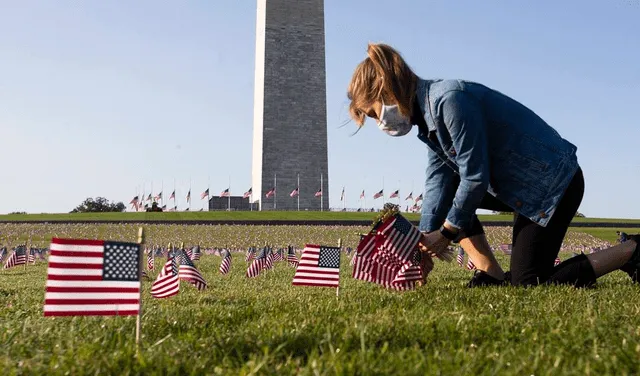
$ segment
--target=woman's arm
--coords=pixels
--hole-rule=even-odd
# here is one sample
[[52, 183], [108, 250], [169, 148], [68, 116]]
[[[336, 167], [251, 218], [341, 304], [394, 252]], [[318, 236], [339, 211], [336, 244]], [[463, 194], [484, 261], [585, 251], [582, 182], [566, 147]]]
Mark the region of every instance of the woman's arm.
[[455, 161], [459, 168], [460, 183], [453, 199], [453, 203], [446, 217], [447, 223], [457, 229], [467, 228], [471, 223], [474, 214], [486, 192], [489, 184], [489, 161], [485, 122], [482, 109], [476, 99], [462, 91], [452, 91], [444, 96], [439, 105], [439, 112], [450, 135], [456, 152]]
[[419, 229], [423, 232], [430, 232], [439, 229], [443, 223], [451, 207], [458, 183], [458, 177], [454, 170], [445, 164], [432, 149], [427, 148], [428, 152], [427, 157], [427, 162], [425, 187]]

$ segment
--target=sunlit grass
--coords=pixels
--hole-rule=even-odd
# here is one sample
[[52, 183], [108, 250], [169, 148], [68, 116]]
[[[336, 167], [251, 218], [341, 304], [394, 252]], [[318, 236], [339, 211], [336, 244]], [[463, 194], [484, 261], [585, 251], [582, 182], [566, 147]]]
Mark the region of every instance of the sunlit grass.
[[[596, 288], [579, 290], [566, 287], [468, 289], [463, 286], [472, 274], [456, 265], [438, 262], [426, 285], [415, 291], [402, 293], [386, 291], [374, 285], [351, 279], [347, 260], [343, 258], [340, 297], [336, 298], [334, 289], [290, 286], [294, 270], [283, 263], [254, 279], [246, 279], [244, 255], [234, 254], [231, 274], [225, 277], [218, 273], [219, 257], [206, 255], [197, 263], [210, 286], [204, 293], [183, 282], [179, 296], [163, 300], [151, 299], [149, 292], [151, 282], [144, 282], [141, 354], [136, 358], [134, 344], [135, 318], [109, 317], [44, 318], [42, 313], [46, 263], [0, 272], [0, 374], [73, 374], [164, 374], [389, 374], [412, 375], [438, 374], [533, 375], [631, 375], [640, 373], [640, 288], [619, 272], [603, 278]], [[508, 257], [499, 254], [501, 263], [508, 265]]]

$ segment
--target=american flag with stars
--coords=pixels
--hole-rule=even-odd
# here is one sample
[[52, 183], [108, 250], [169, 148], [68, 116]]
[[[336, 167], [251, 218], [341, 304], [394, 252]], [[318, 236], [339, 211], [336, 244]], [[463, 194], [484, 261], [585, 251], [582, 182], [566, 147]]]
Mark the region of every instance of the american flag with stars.
[[138, 315], [140, 307], [140, 278], [141, 274], [140, 261], [140, 244], [97, 240], [53, 238], [51, 242], [44, 307], [44, 316]]
[[290, 266], [294, 267], [298, 267], [297, 266], [299, 262], [295, 252], [295, 249], [291, 246], [289, 246], [288, 249], [287, 256], [287, 260]]
[[268, 247], [263, 247], [258, 254], [252, 261], [248, 268], [246, 273], [246, 277], [250, 278], [258, 276], [262, 270], [266, 268], [267, 264], [268, 252]]
[[147, 269], [151, 271], [154, 270], [154, 251], [151, 249], [149, 249], [146, 254], [147, 254]]
[[220, 265], [219, 270], [221, 274], [226, 275], [230, 271], [231, 263], [231, 253], [226, 248], [222, 253], [222, 260]]
[[179, 291], [179, 268], [176, 258], [170, 258], [165, 264], [157, 278], [152, 284], [151, 295], [156, 298], [164, 298], [176, 295]]
[[206, 288], [207, 284], [203, 277], [195, 266], [192, 261], [187, 255], [184, 250], [178, 250], [175, 256], [179, 265], [179, 279], [187, 281], [194, 285], [198, 290], [202, 290]]
[[306, 245], [303, 251], [292, 282], [293, 285], [331, 287], [339, 287], [339, 278], [341, 249], [338, 247], [330, 247], [318, 245]]
[[20, 245], [16, 247], [16, 248], [7, 259], [3, 267], [4, 269], [8, 269], [17, 266], [21, 265], [25, 265], [27, 260], [26, 250], [25, 246]]
[[397, 214], [387, 219], [378, 229], [379, 241], [379, 246], [385, 258], [390, 258], [389, 262], [403, 266], [405, 269], [411, 265], [412, 252], [416, 247], [421, 235], [420, 231], [408, 221], [401, 214]]

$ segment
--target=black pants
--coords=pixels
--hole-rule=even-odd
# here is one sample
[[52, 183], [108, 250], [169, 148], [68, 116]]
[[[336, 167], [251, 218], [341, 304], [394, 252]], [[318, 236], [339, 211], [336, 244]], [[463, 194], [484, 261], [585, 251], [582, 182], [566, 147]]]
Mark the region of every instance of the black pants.
[[[584, 192], [584, 179], [582, 170], [578, 169], [553, 215], [545, 228], [520, 215], [515, 213], [512, 240], [512, 251], [510, 263], [512, 285], [530, 286], [544, 283], [551, 284], [569, 284], [579, 287], [589, 286], [595, 283], [596, 277], [592, 267], [585, 255], [576, 256], [554, 267], [554, 262], [559, 252], [568, 228], [578, 209], [582, 200]], [[491, 195], [486, 193], [480, 206], [481, 209], [506, 212], [514, 212], [511, 208]], [[476, 215], [470, 229], [461, 233], [461, 239], [485, 233]]]

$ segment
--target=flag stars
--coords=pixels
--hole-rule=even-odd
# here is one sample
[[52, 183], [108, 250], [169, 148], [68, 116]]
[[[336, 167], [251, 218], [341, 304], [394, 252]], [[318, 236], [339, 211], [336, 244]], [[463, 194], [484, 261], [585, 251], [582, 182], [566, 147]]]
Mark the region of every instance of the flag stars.
[[103, 269], [104, 268], [103, 278], [107, 280], [134, 281], [139, 279], [139, 245], [131, 243], [124, 243], [106, 242], [105, 245]]

